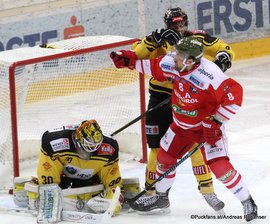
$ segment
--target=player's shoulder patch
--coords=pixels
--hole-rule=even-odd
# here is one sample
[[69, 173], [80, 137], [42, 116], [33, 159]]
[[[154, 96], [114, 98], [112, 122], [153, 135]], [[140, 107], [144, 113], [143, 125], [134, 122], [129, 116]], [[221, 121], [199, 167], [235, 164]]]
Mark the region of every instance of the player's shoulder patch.
[[175, 66], [174, 60], [172, 55], [166, 54], [168, 55], [164, 56], [160, 62], [160, 66], [163, 71], [166, 72], [172, 72], [174, 69], [174, 64]]
[[42, 147], [44, 151], [50, 155], [64, 151], [69, 151], [73, 149], [74, 148], [74, 144], [73, 144], [71, 135], [74, 130], [72, 129], [64, 129], [64, 127], [62, 128], [60, 128], [46, 131], [43, 135], [42, 138]]
[[116, 149], [110, 144], [106, 143], [102, 143], [99, 148], [98, 151], [98, 155], [112, 155], [114, 154]]
[[97, 149], [97, 154], [100, 156], [107, 156], [111, 157], [111, 159], [118, 157], [119, 150], [119, 146], [116, 140], [111, 136], [103, 134], [103, 141], [98, 150]]
[[188, 32], [188, 36], [195, 35], [203, 35], [203, 36], [207, 34], [207, 32], [203, 30], [192, 30]]
[[62, 137], [64, 138], [60, 138], [53, 140], [51, 140], [50, 143], [52, 150], [55, 152], [66, 150], [69, 150], [70, 148], [70, 142], [69, 138]]

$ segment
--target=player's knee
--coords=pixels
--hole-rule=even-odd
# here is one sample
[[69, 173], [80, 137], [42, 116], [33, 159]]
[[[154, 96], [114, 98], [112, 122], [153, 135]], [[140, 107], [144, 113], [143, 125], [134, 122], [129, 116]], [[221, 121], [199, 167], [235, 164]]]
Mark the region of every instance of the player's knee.
[[209, 165], [209, 166], [212, 172], [213, 172], [217, 179], [225, 179], [230, 177], [232, 172], [234, 169], [228, 158], [223, 158], [225, 159], [221, 159], [211, 162]]
[[177, 160], [176, 158], [172, 156], [168, 153], [162, 149], [160, 149], [158, 153], [157, 159], [158, 161], [158, 166], [160, 170], [167, 170], [171, 168], [172, 166], [176, 164]]

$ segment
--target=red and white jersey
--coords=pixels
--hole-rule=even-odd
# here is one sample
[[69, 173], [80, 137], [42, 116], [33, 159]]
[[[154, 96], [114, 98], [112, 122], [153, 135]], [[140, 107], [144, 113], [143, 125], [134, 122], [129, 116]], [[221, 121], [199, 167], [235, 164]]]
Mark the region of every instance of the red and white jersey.
[[173, 119], [176, 124], [182, 128], [196, 130], [202, 128], [202, 120], [209, 116], [216, 116], [222, 121], [227, 121], [233, 116], [242, 104], [243, 92], [241, 85], [231, 78], [225, 75], [216, 64], [204, 58], [201, 59], [201, 63], [196, 65], [191, 71], [185, 72], [179, 72], [173, 69], [175, 65], [172, 54], [168, 54], [157, 59], [145, 60], [137, 60], [136, 65], [136, 70], [145, 74], [151, 75], [159, 81], [172, 80], [174, 84], [173, 89], [171, 103], [173, 114]]

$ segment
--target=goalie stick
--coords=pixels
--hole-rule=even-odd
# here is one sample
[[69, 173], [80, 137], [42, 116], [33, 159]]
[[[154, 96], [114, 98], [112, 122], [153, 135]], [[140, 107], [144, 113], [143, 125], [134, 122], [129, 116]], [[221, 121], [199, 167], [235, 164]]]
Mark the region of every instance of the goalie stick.
[[125, 202], [129, 204], [132, 204], [138, 199], [142, 196], [158, 182], [162, 180], [164, 178], [171, 172], [175, 170], [175, 169], [192, 155], [199, 149], [203, 146], [204, 146], [205, 142], [203, 142], [196, 146], [191, 150], [184, 156], [174, 165], [168, 170], [158, 178], [151, 184], [149, 185], [142, 191], [134, 197], [130, 199], [125, 199]]
[[140, 115], [122, 127], [112, 133], [111, 136], [114, 136], [130, 126], [138, 121], [154, 110], [155, 110], [169, 103], [171, 98], [172, 97], [169, 97], [167, 98], [155, 106], [149, 109], [144, 113]]

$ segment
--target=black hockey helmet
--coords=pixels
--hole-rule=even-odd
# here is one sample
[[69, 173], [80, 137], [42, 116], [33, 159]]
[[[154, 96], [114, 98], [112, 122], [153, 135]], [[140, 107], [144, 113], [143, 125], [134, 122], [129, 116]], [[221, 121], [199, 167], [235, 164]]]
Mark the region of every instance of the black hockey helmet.
[[173, 28], [174, 25], [180, 22], [182, 22], [184, 26], [188, 27], [188, 17], [186, 13], [179, 7], [175, 8], [169, 8], [165, 13], [164, 17], [164, 21], [168, 29], [169, 28]]

